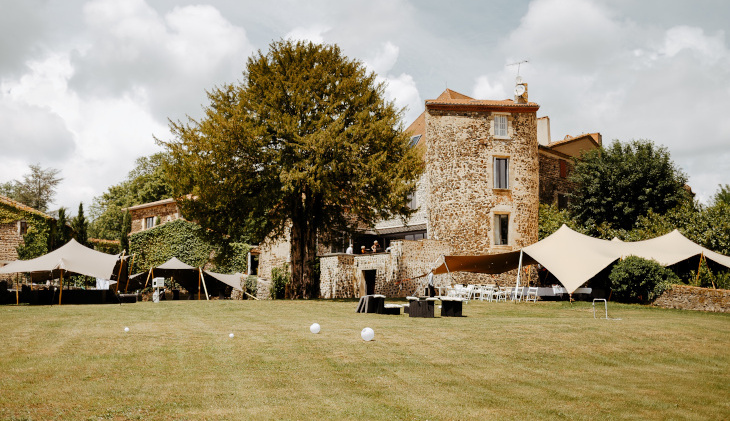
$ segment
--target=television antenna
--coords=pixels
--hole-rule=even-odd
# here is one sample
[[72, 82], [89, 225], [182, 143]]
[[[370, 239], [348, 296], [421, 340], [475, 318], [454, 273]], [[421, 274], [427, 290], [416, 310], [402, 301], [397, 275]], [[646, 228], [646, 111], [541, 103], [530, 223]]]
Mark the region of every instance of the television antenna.
[[517, 76], [519, 76], [520, 69], [520, 65], [522, 64], [529, 63], [529, 59], [525, 59], [527, 60], [523, 60], [513, 63], [507, 64], [506, 67], [515, 66], [519, 67], [518, 68], [517, 72]]

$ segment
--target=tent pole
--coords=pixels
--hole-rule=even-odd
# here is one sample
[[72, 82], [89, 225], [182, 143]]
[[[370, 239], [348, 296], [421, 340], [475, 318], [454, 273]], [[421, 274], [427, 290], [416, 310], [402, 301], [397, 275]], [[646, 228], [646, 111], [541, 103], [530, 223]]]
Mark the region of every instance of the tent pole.
[[198, 292], [198, 300], [200, 300], [200, 294], [201, 278], [201, 274], [199, 270], [199, 275]]
[[16, 273], [16, 289], [15, 287], [16, 293], [16, 305], [19, 305], [19, 278], [18, 280], [19, 275], [20, 274]]
[[520, 279], [522, 268], [522, 264], [523, 252], [521, 249], [520, 252], [518, 267], [518, 272], [517, 276], [515, 289], [514, 294], [515, 301], [516, 301], [518, 292], [517, 293], [520, 283]]
[[115, 293], [118, 293], [119, 286], [121, 275], [122, 268], [124, 259], [124, 257], [126, 250], [123, 250], [123, 251], [120, 258], [120, 266], [118, 272], [117, 282], [116, 284]]
[[62, 301], [63, 282], [63, 270], [60, 270], [60, 282], [59, 301], [59, 306], [61, 305]]
[[450, 270], [447, 264], [445, 259], [445, 255], [442, 255], [443, 261], [444, 261], [444, 265], [446, 269], [450, 279], [451, 279], [451, 285], [453, 285], [454, 284], [452, 275], [451, 274]]
[[153, 274], [153, 269], [152, 267], [148, 273], [148, 276], [146, 280], [145, 284], [143, 288], [144, 289], [146, 288], [150, 278]]
[[136, 253], [132, 255], [132, 259], [131, 263], [128, 267], [128, 272], [127, 281], [125, 287], [125, 292], [126, 294], [128, 290], [129, 278], [130, 274], [131, 276], [132, 267], [134, 262], [135, 256], [136, 258]]
[[700, 271], [702, 262], [703, 254], [702, 252], [699, 261], [698, 268], [697, 272], [696, 281], [698, 281], [700, 276]]
[[209, 300], [209, 297], [206, 284], [204, 278], [202, 271], [202, 268], [199, 267], [199, 269], [200, 277], [202, 281], [203, 287], [205, 291], [206, 300]]

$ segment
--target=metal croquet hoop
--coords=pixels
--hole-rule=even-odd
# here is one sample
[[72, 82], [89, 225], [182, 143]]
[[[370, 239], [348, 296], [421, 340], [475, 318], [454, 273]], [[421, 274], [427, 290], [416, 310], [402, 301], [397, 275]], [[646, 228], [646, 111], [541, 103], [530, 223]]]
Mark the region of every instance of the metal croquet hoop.
[[[593, 304], [592, 302], [594, 319], [596, 319], [596, 310], [595, 306], [597, 301], [600, 302], [604, 302], [605, 318], [607, 320], [622, 320], [619, 318], [609, 318], [608, 316], [607, 307], [607, 303], [606, 299], [602, 298], [593, 298]], [[599, 318], [602, 319], [604, 318]]]

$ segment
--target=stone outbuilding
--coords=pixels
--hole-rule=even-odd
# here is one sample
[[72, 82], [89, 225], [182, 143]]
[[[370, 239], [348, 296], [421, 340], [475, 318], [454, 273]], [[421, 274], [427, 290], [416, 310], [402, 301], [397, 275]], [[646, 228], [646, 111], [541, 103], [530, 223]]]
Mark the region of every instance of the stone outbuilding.
[[153, 227], [177, 220], [182, 218], [178, 204], [174, 198], [169, 198], [153, 202], [145, 203], [127, 208], [131, 216], [131, 228], [130, 235]]
[[[52, 228], [56, 223], [56, 219], [49, 215], [9, 198], [0, 195], [0, 267], [10, 262], [18, 259], [17, 247], [24, 244], [24, 236], [32, 229], [42, 232], [47, 236], [50, 234]], [[0, 280], [4, 279], [8, 279], [11, 275], [0, 275]]]

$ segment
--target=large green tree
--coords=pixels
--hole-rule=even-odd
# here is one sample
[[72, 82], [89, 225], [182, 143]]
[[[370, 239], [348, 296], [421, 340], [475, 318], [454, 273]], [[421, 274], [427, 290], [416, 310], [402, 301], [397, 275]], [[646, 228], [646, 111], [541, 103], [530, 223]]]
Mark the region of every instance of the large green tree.
[[241, 83], [220, 86], [208, 93], [210, 103], [202, 120], [170, 123], [174, 139], [163, 143], [171, 153], [170, 169], [176, 196], [192, 195], [181, 203], [184, 214], [209, 230], [235, 238], [257, 241], [289, 234], [291, 243], [291, 298], [316, 297], [318, 284], [313, 275], [318, 234], [327, 231], [352, 231], [357, 223], [370, 224], [380, 218], [410, 214], [407, 197], [415, 188], [415, 181], [422, 170], [421, 160], [416, 151], [408, 147], [408, 139], [400, 124], [401, 111], [384, 99], [384, 87], [360, 62], [346, 58], [337, 46], [288, 41], [273, 42], [267, 53], [259, 52], [249, 59]]
[[627, 143], [613, 142], [610, 146], [590, 151], [577, 160], [570, 178], [577, 186], [572, 195], [569, 209], [572, 216], [582, 225], [596, 229], [605, 228], [630, 230], [635, 224], [639, 217], [652, 213], [662, 214], [691, 199], [684, 187], [688, 177], [671, 161], [669, 152], [663, 147], [657, 147], [649, 140], [639, 140]]
[[48, 207], [52, 203], [56, 193], [56, 187], [63, 179], [58, 177], [60, 170], [49, 168], [43, 169], [40, 164], [29, 164], [30, 172], [24, 175], [22, 181], [16, 180], [7, 182], [0, 184], [0, 194], [11, 198], [42, 212], [48, 211]]

